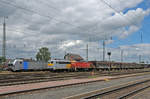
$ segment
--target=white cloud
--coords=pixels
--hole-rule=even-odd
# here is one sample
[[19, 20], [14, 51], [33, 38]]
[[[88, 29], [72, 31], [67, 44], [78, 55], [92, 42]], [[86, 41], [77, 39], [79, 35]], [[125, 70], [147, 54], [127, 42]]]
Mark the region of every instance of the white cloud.
[[62, 42], [62, 45], [60, 45], [60, 49], [64, 49], [75, 46], [79, 45], [83, 42], [81, 40], [71, 41], [70, 40], [68, 41]]
[[[74, 52], [79, 53], [85, 56], [85, 51], [80, 49], [85, 49], [88, 42], [92, 42], [91, 44], [95, 46], [100, 46], [96, 44], [98, 40], [108, 39], [113, 36], [121, 38], [125, 38], [132, 33], [138, 31], [141, 27], [141, 23], [145, 16], [149, 15], [150, 11], [149, 9], [145, 10], [141, 8], [134, 9], [130, 10], [125, 13], [123, 13], [127, 8], [131, 8], [135, 7], [144, 0], [106, 0], [106, 2], [112, 6], [115, 9], [121, 13], [119, 14], [117, 13], [100, 0], [55, 0], [51, 1], [33, 0], [26, 1], [26, 0], [21, 1], [19, 0], [14, 0], [14, 2], [11, 2], [11, 0], [7, 0], [7, 2], [14, 3], [16, 6], [20, 6], [29, 9], [33, 10], [37, 13], [32, 13], [25, 11], [0, 3], [2, 6], [0, 10], [0, 21], [4, 15], [10, 17], [7, 21], [7, 39], [8, 47], [12, 46], [8, 50], [8, 57], [33, 57], [39, 48], [43, 46], [47, 46], [51, 51], [56, 53], [51, 54], [58, 57], [63, 55], [62, 49], [69, 52]], [[98, 51], [97, 48], [92, 51], [91, 47], [91, 55], [99, 57], [100, 55], [93, 54]], [[108, 44], [116, 42], [112, 40], [108, 40], [107, 42]], [[27, 54], [30, 53], [30, 55]]]

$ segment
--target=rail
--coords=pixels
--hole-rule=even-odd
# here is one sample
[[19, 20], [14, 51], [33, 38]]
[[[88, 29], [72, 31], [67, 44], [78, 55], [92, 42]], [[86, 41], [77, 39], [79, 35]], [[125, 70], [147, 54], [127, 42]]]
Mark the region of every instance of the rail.
[[150, 87], [150, 79], [141, 79], [143, 80], [138, 80], [130, 82], [115, 86], [113, 86], [106, 88], [93, 91], [85, 93], [80, 93], [82, 94], [71, 96], [64, 99], [100, 99], [98, 98], [103, 99], [103, 98], [106, 99], [125, 99], [145, 89]]
[[[140, 82], [138, 82], [133, 84], [124, 86], [119, 88], [114, 89], [104, 92], [92, 95], [93, 96], [90, 96], [82, 98], [83, 99], [92, 99], [96, 97], [102, 97], [100, 96], [104, 97], [105, 95], [111, 95], [109, 94], [114, 93], [120, 90], [124, 90], [124, 89], [128, 88], [128, 89], [134, 86], [136, 86], [140, 84], [147, 83], [145, 82], [150, 82], [150, 79]], [[116, 99], [125, 99], [125, 98], [130, 96], [136, 93], [149, 87], [150, 87], [150, 85], [147, 86], [136, 90], [134, 90], [124, 95], [120, 96], [118, 96], [120, 97]], [[118, 94], [119, 94], [119, 93], [118, 92]], [[110, 97], [111, 96], [109, 96], [109, 97]]]

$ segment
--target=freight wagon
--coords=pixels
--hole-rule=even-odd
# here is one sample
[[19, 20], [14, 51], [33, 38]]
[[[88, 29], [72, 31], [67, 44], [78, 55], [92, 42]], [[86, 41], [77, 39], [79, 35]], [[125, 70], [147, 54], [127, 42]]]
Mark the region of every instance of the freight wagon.
[[126, 63], [116, 62], [112, 62], [104, 61], [106, 62], [100, 61], [91, 61], [91, 62], [95, 67], [97, 70], [110, 70], [114, 69], [118, 70], [123, 69], [141, 69], [150, 67], [150, 65], [149, 64], [145, 64], [131, 63]]

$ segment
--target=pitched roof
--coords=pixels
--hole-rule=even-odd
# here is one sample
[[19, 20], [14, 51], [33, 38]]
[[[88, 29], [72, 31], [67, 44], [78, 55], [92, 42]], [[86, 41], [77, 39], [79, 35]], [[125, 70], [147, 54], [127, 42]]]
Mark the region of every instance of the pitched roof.
[[69, 60], [79, 61], [83, 61], [84, 60], [81, 56], [77, 54], [67, 53], [64, 57], [64, 59]]

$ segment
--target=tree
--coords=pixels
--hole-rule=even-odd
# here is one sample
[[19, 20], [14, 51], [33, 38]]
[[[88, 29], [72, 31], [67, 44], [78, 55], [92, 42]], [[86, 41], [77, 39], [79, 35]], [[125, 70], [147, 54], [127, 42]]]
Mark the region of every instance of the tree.
[[4, 57], [0, 57], [0, 63], [1, 65], [4, 61], [5, 62], [6, 59]]
[[41, 49], [40, 47], [38, 54], [37, 52], [36, 57], [37, 61], [41, 61], [48, 62], [48, 61], [50, 58], [51, 53], [50, 53], [48, 48], [46, 47], [42, 47]]

